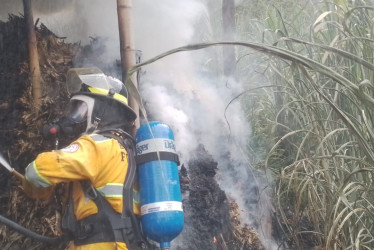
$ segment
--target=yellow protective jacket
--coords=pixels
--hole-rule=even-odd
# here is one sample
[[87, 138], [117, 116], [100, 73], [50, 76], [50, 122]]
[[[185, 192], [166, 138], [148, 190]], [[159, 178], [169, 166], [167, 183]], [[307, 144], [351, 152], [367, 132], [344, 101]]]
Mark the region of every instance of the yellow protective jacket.
[[[89, 180], [95, 189], [100, 192], [117, 212], [122, 213], [122, 197], [123, 185], [128, 169], [128, 155], [126, 150], [117, 140], [97, 134], [90, 134], [81, 137], [63, 149], [39, 154], [36, 159], [27, 166], [25, 176], [24, 189], [27, 194], [34, 198], [47, 198], [52, 192], [55, 185], [59, 183], [73, 181], [73, 195], [74, 213], [78, 221], [92, 214], [96, 214], [98, 210], [94, 202], [86, 197], [79, 181], [85, 180]], [[128, 249], [124, 243], [105, 242], [79, 246], [75, 246], [71, 243], [69, 249], [88, 250], [95, 249]], [[134, 203], [134, 213], [139, 215], [139, 207]]]

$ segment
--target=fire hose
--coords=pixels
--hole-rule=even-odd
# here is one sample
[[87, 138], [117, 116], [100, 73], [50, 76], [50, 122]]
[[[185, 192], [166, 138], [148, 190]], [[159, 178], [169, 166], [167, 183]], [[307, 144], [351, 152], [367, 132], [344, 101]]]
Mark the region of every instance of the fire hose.
[[34, 239], [38, 241], [50, 244], [55, 244], [60, 243], [64, 241], [66, 241], [69, 239], [65, 236], [57, 237], [50, 237], [41, 235], [30, 230], [7, 218], [1, 215], [0, 216], [0, 222], [11, 228], [16, 231], [24, 235]]

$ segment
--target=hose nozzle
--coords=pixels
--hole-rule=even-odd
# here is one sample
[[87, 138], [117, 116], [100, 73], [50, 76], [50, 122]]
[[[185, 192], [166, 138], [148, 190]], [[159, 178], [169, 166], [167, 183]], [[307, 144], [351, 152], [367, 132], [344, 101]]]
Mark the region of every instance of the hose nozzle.
[[0, 164], [6, 168], [10, 173], [14, 174], [14, 176], [18, 178], [18, 179], [22, 181], [24, 178], [25, 177], [13, 168], [11, 166], [2, 154], [0, 154]]

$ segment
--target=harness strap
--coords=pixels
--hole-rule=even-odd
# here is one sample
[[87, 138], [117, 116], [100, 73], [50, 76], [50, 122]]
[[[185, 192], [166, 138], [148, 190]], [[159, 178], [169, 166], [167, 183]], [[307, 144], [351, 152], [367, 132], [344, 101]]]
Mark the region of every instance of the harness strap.
[[178, 154], [170, 152], [162, 151], [158, 152], [152, 152], [139, 155], [135, 156], [136, 162], [138, 165], [142, 164], [146, 162], [162, 160], [166, 160], [176, 162], [178, 166], [179, 164], [180, 166], [179, 158]]
[[96, 214], [87, 217], [77, 222], [77, 227], [76, 229], [74, 242], [76, 246], [101, 242], [126, 242], [122, 234], [122, 230], [131, 230], [132, 226], [131, 220], [128, 218], [121, 218], [119, 213], [118, 213], [110, 206], [109, 202], [98, 193], [96, 198], [93, 200], [100, 211]]
[[136, 164], [132, 164], [133, 155], [132, 151], [134, 146], [133, 147], [134, 143], [132, 137], [123, 131], [117, 133], [122, 133], [126, 135], [125, 138], [123, 138], [117, 135], [112, 132], [114, 130], [109, 130], [111, 131], [101, 131], [100, 134], [107, 137], [115, 139], [125, 148], [128, 154], [128, 158], [129, 160], [127, 173], [123, 188], [123, 199], [125, 199], [123, 203], [124, 206], [122, 211], [122, 216], [129, 213], [133, 213], [133, 193], [132, 188], [133, 186], [136, 173]]
[[[134, 241], [136, 242], [126, 242], [127, 245], [137, 247], [141, 249], [147, 249], [146, 242], [141, 231], [138, 219], [135, 216], [133, 212], [133, 186], [135, 177], [137, 173], [135, 158], [135, 152], [134, 141], [132, 137], [128, 134], [120, 130], [115, 131], [109, 131], [109, 133], [101, 132], [102, 135], [115, 139], [127, 150], [129, 163], [128, 164], [128, 172], [125, 181], [123, 189], [123, 198], [126, 199], [123, 203], [122, 216], [120, 217], [124, 218], [129, 217], [132, 223], [133, 237], [125, 237], [128, 239], [135, 238]], [[121, 136], [116, 135], [117, 132]]]
[[69, 197], [66, 204], [62, 218], [61, 223], [61, 228], [69, 234], [68, 236], [70, 239], [74, 239], [74, 232], [76, 229], [77, 225], [77, 221], [74, 214], [73, 203], [72, 196], [73, 184], [74, 183], [70, 182], [67, 187], [68, 189], [68, 193]]
[[98, 132], [103, 136], [115, 139], [127, 150], [129, 159], [128, 170], [123, 187], [123, 205], [122, 214], [117, 213], [111, 206], [107, 200], [95, 189], [89, 181], [81, 181], [82, 188], [85, 192], [95, 203], [98, 209], [98, 213], [87, 217], [78, 221], [74, 217], [72, 196], [70, 193], [69, 203], [62, 221], [62, 228], [68, 231], [74, 238], [74, 242], [76, 246], [102, 242], [125, 242], [129, 249], [148, 249], [147, 243], [140, 229], [140, 225], [138, 220], [133, 213], [133, 185], [135, 177], [137, 173], [136, 169], [135, 156], [134, 141], [130, 135], [121, 130], [109, 130]]
[[132, 233], [130, 230], [129, 232], [133, 237], [128, 236], [124, 238], [129, 240], [134, 238], [134, 241], [126, 243], [130, 249], [147, 249], [147, 242], [142, 233], [139, 222], [133, 212], [133, 186], [135, 178], [137, 174], [137, 169], [135, 159], [135, 142], [133, 138], [127, 133], [121, 130], [112, 130], [108, 131], [101, 131], [100, 134], [115, 139], [127, 150], [128, 156], [128, 170], [125, 181], [123, 189], [123, 199], [125, 199], [123, 203], [122, 215], [121, 218], [130, 218], [132, 225]]

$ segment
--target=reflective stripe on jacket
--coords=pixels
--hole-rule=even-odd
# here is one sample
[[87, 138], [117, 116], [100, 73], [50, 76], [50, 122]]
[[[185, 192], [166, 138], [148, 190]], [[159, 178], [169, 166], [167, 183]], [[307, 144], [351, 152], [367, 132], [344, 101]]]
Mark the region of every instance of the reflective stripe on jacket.
[[[35, 198], [41, 198], [46, 196], [42, 191], [53, 187], [58, 183], [74, 181], [73, 188], [74, 213], [78, 221], [79, 220], [93, 214], [97, 213], [97, 208], [94, 202], [90, 198], [86, 196], [79, 181], [84, 180], [89, 180], [95, 189], [103, 195], [117, 212], [121, 213], [122, 209], [122, 190], [128, 167], [128, 156], [126, 150], [121, 146], [117, 140], [96, 134], [82, 136], [65, 148], [39, 154], [35, 160], [26, 169], [25, 177], [27, 181], [23, 184], [26, 193]], [[139, 215], [139, 208], [134, 203], [134, 213]]]

